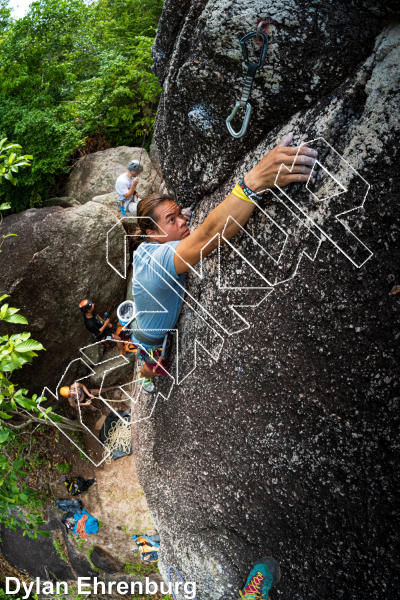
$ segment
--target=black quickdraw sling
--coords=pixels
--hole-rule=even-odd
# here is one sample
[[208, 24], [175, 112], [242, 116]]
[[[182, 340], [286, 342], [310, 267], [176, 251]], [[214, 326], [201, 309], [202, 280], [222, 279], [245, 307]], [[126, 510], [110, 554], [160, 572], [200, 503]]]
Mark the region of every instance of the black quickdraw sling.
[[[252, 87], [256, 73], [263, 67], [266, 55], [268, 44], [268, 39], [265, 33], [261, 32], [259, 26], [256, 31], [249, 33], [240, 40], [240, 45], [244, 59], [245, 64], [248, 69], [242, 93], [241, 99], [237, 101], [233, 110], [229, 117], [226, 120], [228, 130], [234, 138], [241, 138], [246, 132], [250, 117], [251, 110], [251, 106], [249, 102]], [[258, 64], [249, 62], [247, 50], [246, 46], [246, 42], [255, 37], [258, 39], [262, 38], [262, 43], [260, 56]], [[245, 108], [245, 114], [242, 126], [239, 132], [235, 132], [231, 126], [230, 122], [234, 117], [239, 108]]]

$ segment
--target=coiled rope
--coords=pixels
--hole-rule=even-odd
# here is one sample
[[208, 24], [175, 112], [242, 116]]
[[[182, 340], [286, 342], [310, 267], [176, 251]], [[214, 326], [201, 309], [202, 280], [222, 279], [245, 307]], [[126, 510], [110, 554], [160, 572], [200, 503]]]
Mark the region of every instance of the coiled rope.
[[107, 435], [107, 439], [104, 443], [105, 448], [103, 452], [103, 458], [107, 464], [111, 464], [112, 456], [114, 451], [118, 450], [129, 454], [131, 450], [131, 426], [126, 424], [120, 419], [112, 423]]

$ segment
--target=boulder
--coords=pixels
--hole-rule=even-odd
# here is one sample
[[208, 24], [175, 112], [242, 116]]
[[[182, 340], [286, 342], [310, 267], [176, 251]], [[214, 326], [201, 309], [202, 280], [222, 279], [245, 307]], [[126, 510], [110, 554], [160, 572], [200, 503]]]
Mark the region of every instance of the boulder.
[[[124, 230], [109, 210], [94, 201], [81, 206], [63, 209], [59, 207], [32, 209], [5, 218], [2, 225], [2, 234], [15, 233], [18, 237], [7, 238], [2, 248], [1, 259], [1, 293], [10, 294], [9, 305], [18, 307], [29, 322], [29, 326], [1, 325], [1, 334], [29, 330], [33, 338], [42, 343], [46, 351], [39, 352], [33, 363], [14, 373], [12, 378], [32, 392], [40, 393], [45, 385], [53, 391], [70, 363], [82, 356], [80, 349], [93, 343], [93, 336], [84, 328], [83, 317], [78, 307], [79, 301], [85, 298], [93, 299], [100, 316], [106, 311], [115, 285], [111, 311], [124, 299], [126, 285], [124, 280], [117, 276], [107, 263], [106, 243], [107, 233], [111, 229], [108, 246], [109, 259], [114, 265], [122, 264], [124, 248]], [[81, 361], [75, 361], [64, 376], [69, 383], [73, 381], [82, 365]]]
[[152, 164], [146, 150], [139, 148], [122, 146], [88, 154], [77, 162], [69, 178], [65, 190], [66, 195], [76, 197], [82, 205], [97, 196], [101, 196], [115, 191], [115, 186], [118, 176], [126, 172], [128, 163], [132, 160], [140, 158], [144, 168], [140, 178], [140, 182], [137, 189], [141, 197], [145, 197], [151, 190], [158, 190], [161, 182], [161, 174], [157, 174], [157, 170]]
[[[274, 127], [281, 126], [296, 112], [311, 105], [337, 87], [372, 50], [374, 39], [380, 29], [380, 19], [368, 10], [342, 0], [335, 2], [335, 8], [328, 9], [319, 1], [305, 4], [297, 0], [222, 0], [218, 2], [207, 2], [166, 0], [153, 47], [154, 69], [163, 87], [156, 120], [154, 135], [167, 188], [174, 190], [179, 201], [187, 206], [216, 189], [245, 154]], [[243, 36], [255, 30], [260, 18], [266, 18], [270, 24], [267, 28], [269, 43], [264, 67], [256, 75], [250, 100], [252, 111], [246, 135], [240, 139], [231, 138], [225, 122], [241, 95], [246, 73], [239, 41]], [[258, 62], [259, 48], [250, 40], [247, 45], [250, 60]], [[231, 124], [237, 132], [240, 128], [245, 114], [242, 108]]]
[[76, 199], [67, 196], [67, 197], [52, 198], [44, 201], [43, 203], [43, 207], [59, 206], [63, 208], [69, 208], [73, 206], [80, 206], [81, 204]]
[[[236, 599], [254, 562], [270, 554], [281, 564], [282, 580], [270, 597], [295, 598], [357, 598], [378, 595], [393, 599], [398, 597], [398, 581], [395, 522], [399, 519], [397, 488], [398, 443], [400, 310], [396, 285], [400, 284], [399, 132], [400, 25], [381, 26], [377, 18], [351, 4], [314, 2], [309, 4], [272, 2], [175, 2], [166, 0], [154, 50], [158, 75], [164, 82], [164, 94], [158, 110], [156, 138], [162, 165], [167, 165], [167, 145], [175, 168], [165, 179], [172, 188], [182, 191], [197, 187], [200, 198], [192, 227], [197, 227], [243, 175], [291, 130], [297, 143], [308, 139], [319, 151], [318, 179], [310, 186], [295, 184], [268, 192], [244, 230], [227, 246], [204, 261], [202, 281], [192, 272], [186, 280], [192, 303], [183, 312], [179, 323], [180, 363], [172, 362], [170, 372], [180, 374], [172, 388], [168, 376], [157, 380], [158, 400], [150, 418], [134, 426], [135, 462], [153, 520], [161, 538], [159, 569], [165, 580], [169, 565], [175, 565], [186, 581], [197, 581], [197, 598], [215, 600]], [[257, 78], [254, 107], [265, 107], [264, 120], [258, 108], [244, 142], [225, 137], [223, 123], [242, 83], [236, 40], [254, 26], [255, 18], [271, 14], [277, 24], [270, 32], [270, 64], [277, 66]], [[200, 94], [215, 107], [219, 122], [221, 161], [216, 160], [216, 140], [191, 127], [187, 116]], [[132, 416], [140, 414], [148, 399], [143, 391]], [[272, 92], [274, 71], [280, 86], [279, 95]], [[228, 155], [231, 160], [225, 175], [219, 167]], [[204, 196], [212, 180], [218, 189]], [[201, 180], [209, 164], [210, 179]], [[270, 112], [280, 101], [282, 110]]]
[[109, 193], [93, 197], [91, 201], [96, 202], [110, 209], [114, 212], [116, 216], [119, 216], [119, 212], [117, 203], [118, 203], [117, 193], [113, 191]]
[[90, 383], [93, 387], [98, 388], [101, 386], [106, 387], [114, 385], [122, 381], [125, 376], [132, 371], [136, 361], [136, 353], [128, 353], [124, 356], [121, 356], [119, 350], [117, 349], [110, 351], [104, 354], [102, 363], [92, 368], [94, 372], [89, 379]]
[[99, 546], [94, 546], [90, 556], [90, 559], [94, 566], [103, 571], [110, 574], [116, 573], [122, 570], [123, 564], [116, 558]]

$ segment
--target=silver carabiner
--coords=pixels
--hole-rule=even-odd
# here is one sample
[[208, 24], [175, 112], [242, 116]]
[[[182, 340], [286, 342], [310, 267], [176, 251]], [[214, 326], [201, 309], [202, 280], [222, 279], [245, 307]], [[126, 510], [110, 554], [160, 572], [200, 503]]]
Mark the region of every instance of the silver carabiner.
[[241, 101], [237, 101], [233, 110], [229, 117], [226, 119], [226, 123], [229, 133], [235, 138], [241, 138], [245, 133], [247, 129], [250, 117], [251, 110], [251, 106], [249, 102], [246, 103], [246, 110], [242, 126], [239, 132], [235, 132], [230, 124], [230, 122], [234, 117], [237, 111], [242, 105]]

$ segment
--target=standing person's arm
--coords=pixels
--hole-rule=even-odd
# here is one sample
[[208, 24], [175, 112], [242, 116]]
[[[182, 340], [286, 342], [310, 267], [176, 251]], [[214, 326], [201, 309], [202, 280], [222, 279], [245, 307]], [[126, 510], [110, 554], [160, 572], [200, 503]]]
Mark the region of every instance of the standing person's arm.
[[110, 321], [110, 319], [108, 318], [106, 318], [103, 324], [99, 329], [99, 334], [103, 333], [106, 328], [109, 327]]
[[[203, 258], [207, 257], [218, 245], [218, 240], [213, 238], [224, 231], [224, 238], [231, 239], [245, 225], [254, 211], [255, 205], [231, 194], [209, 213], [203, 224], [186, 238], [180, 242], [176, 250], [174, 261], [176, 272], [180, 274], [189, 271], [189, 266], [194, 266]], [[311, 171], [317, 152], [307, 147], [290, 147], [293, 134], [289, 134], [252, 169], [244, 176], [244, 184], [254, 192], [259, 192], [274, 186], [281, 164], [291, 167], [294, 161], [294, 166], [290, 172], [285, 170], [281, 171], [278, 182], [281, 187], [294, 182], [308, 182]]]
[[89, 391], [84, 384], [81, 384], [81, 387], [86, 395], [90, 398], [93, 399], [94, 397], [94, 395], [89, 392]]
[[138, 177], [134, 177], [136, 178], [133, 178], [131, 186], [126, 194], [124, 194], [124, 197], [128, 200], [130, 200], [134, 194], [136, 187], [137, 186], [139, 182], [139, 178]]

